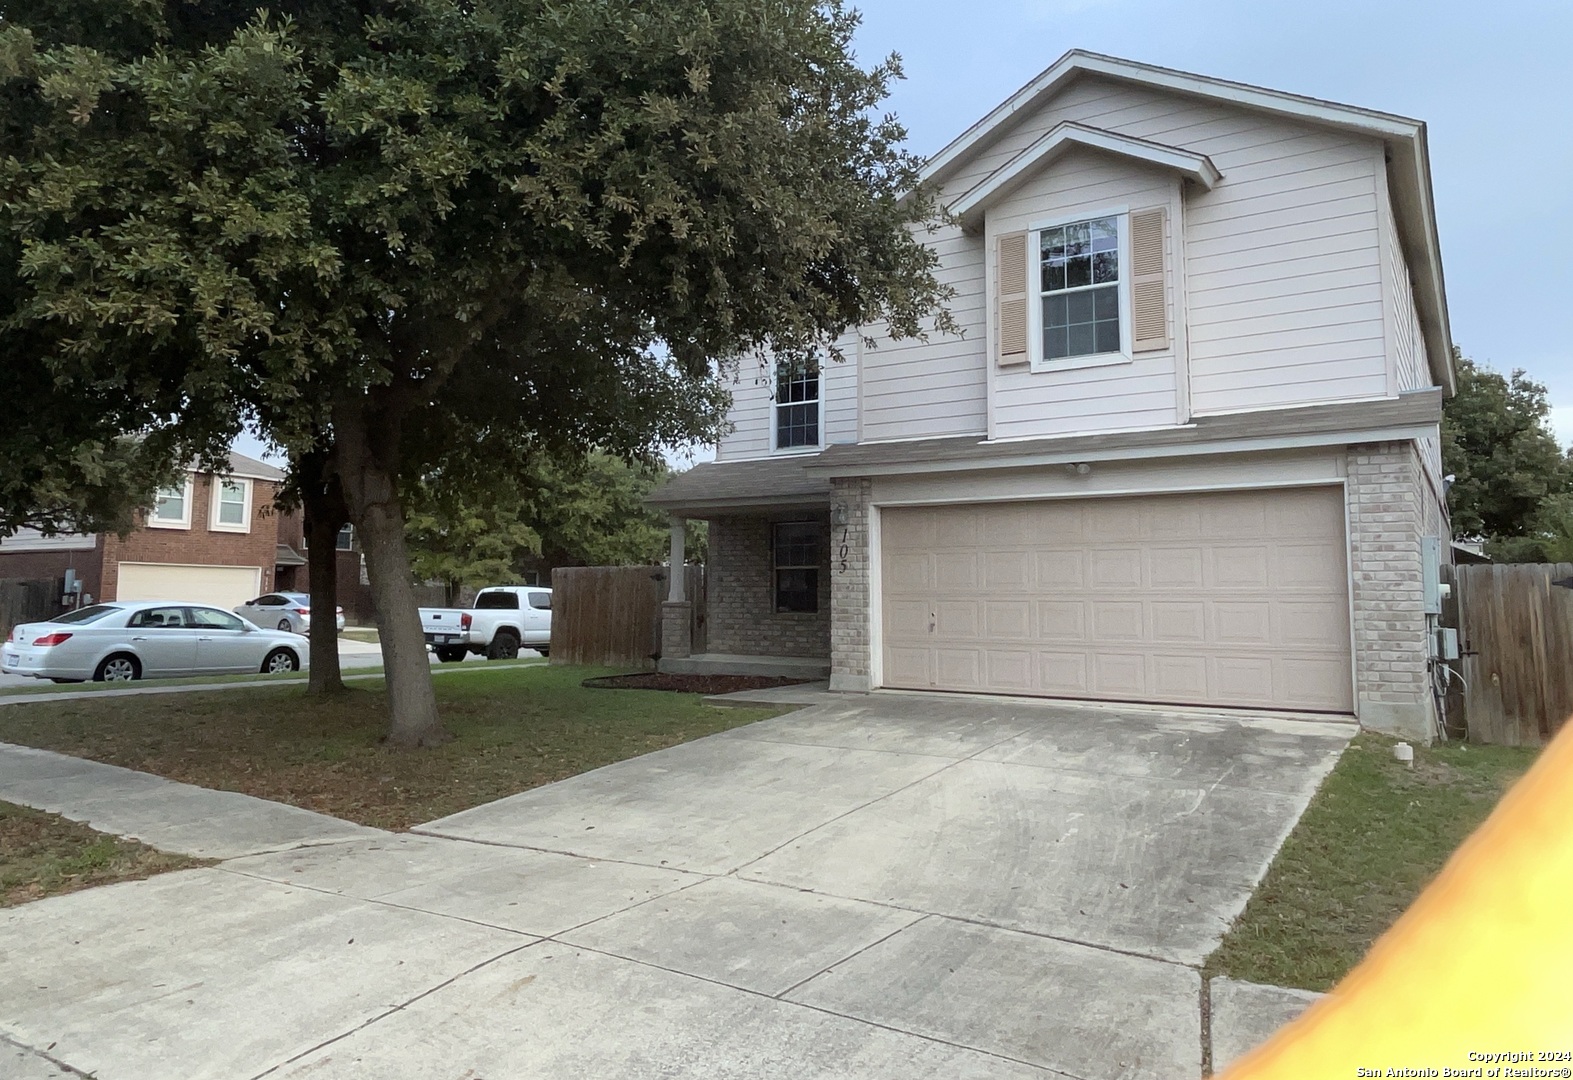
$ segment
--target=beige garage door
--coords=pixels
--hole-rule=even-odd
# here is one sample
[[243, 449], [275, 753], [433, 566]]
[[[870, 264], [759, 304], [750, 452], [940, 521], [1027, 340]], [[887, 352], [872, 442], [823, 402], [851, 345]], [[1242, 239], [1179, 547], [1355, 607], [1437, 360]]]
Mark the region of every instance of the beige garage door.
[[1344, 520], [1340, 488], [1305, 489], [888, 509], [882, 515], [883, 684], [890, 687], [992, 692], [1116, 700], [1337, 711], [1353, 710]]
[[257, 567], [120, 563], [116, 598], [120, 600], [169, 600], [211, 604], [228, 610], [258, 596], [261, 586], [261, 570]]

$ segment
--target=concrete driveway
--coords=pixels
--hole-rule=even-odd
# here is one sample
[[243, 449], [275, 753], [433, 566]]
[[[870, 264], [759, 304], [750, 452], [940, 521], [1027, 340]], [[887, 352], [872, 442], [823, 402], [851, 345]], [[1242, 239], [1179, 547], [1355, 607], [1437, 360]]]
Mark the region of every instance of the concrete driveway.
[[35, 903], [0, 914], [0, 1034], [13, 1042], [28, 1080], [68, 1065], [103, 1079], [188, 1077], [411, 1078], [643, 1080], [650, 1077], [807, 1078], [1198, 1077], [1204, 1055], [1199, 965], [1237, 912], [1354, 729], [1344, 725], [1101, 709], [939, 696], [882, 694], [821, 706], [666, 750], [433, 822], [416, 831], [230, 860], [217, 866]]

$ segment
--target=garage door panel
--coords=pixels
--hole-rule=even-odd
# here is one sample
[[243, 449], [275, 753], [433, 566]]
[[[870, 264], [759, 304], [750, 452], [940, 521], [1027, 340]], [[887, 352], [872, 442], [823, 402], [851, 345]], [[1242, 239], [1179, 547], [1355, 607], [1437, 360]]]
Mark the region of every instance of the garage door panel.
[[118, 564], [116, 598], [123, 601], [146, 600], [167, 600], [206, 604], [231, 609], [255, 597], [261, 592], [261, 567], [214, 565], [183, 565], [122, 562]]
[[1110, 589], [1137, 590], [1143, 587], [1142, 572], [1143, 552], [1138, 548], [1093, 550], [1089, 553], [1087, 583], [1091, 589]]
[[1207, 640], [1206, 615], [1206, 603], [1201, 600], [1185, 601], [1154, 601], [1151, 605], [1151, 622], [1153, 641], [1158, 642], [1172, 642], [1201, 643]]
[[[894, 509], [884, 511], [884, 685], [1168, 702], [1349, 711], [1352, 707], [1347, 574], [1341, 489], [1326, 488]], [[921, 548], [922, 537], [955, 542], [956, 546]]]
[[1040, 640], [1056, 641], [1063, 640], [1080, 641], [1086, 638], [1085, 604], [1080, 601], [1059, 601], [1039, 600], [1037, 604], [1037, 627]]
[[1146, 657], [1140, 653], [1124, 654], [1108, 652], [1099, 652], [1092, 655], [1092, 689], [1097, 695], [1112, 698], [1139, 699], [1146, 696]]
[[1205, 656], [1190, 655], [1158, 654], [1149, 657], [1150, 684], [1155, 697], [1171, 700], [1204, 700], [1208, 691], [1208, 660]]
[[1086, 696], [1092, 691], [1088, 676], [1088, 655], [1084, 652], [1039, 651], [1037, 655], [1038, 669], [1038, 687], [1045, 693], [1057, 696]]
[[1138, 601], [1106, 601], [1092, 603], [1092, 641], [1097, 642], [1138, 642], [1143, 640], [1146, 621], [1142, 603]]
[[1058, 590], [1079, 590], [1086, 587], [1086, 553], [1078, 550], [1053, 548], [1035, 552], [1036, 578], [1038, 589], [1046, 592]]
[[1268, 588], [1270, 580], [1270, 553], [1267, 547], [1260, 545], [1223, 545], [1209, 550], [1210, 571], [1207, 582], [1211, 588], [1222, 590], [1239, 590], [1260, 591]]
[[1167, 547], [1150, 549], [1147, 556], [1148, 564], [1148, 580], [1154, 589], [1193, 589], [1205, 587], [1205, 553], [1201, 547]]
[[927, 593], [933, 589], [935, 584], [932, 568], [933, 558], [929, 553], [906, 553], [898, 552], [888, 555], [884, 565], [884, 585], [889, 595], [904, 595], [914, 593]]

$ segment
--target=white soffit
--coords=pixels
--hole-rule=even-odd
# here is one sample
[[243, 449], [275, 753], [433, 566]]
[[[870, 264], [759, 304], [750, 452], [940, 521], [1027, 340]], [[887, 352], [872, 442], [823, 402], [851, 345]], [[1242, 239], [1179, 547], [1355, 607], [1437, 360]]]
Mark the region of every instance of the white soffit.
[[1036, 170], [1048, 164], [1065, 151], [1076, 148], [1094, 149], [1175, 171], [1210, 191], [1223, 176], [1207, 155], [1072, 122], [1062, 122], [1019, 153], [950, 205], [948, 210], [968, 228], [976, 228], [981, 222], [984, 208], [1022, 183]]

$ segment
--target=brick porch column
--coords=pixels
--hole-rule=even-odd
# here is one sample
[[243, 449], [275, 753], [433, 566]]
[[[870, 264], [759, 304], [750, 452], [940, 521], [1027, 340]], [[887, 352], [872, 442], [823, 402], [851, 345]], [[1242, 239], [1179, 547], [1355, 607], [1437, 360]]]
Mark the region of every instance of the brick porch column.
[[685, 557], [686, 519], [672, 514], [670, 521], [669, 596], [662, 606], [661, 641], [661, 658], [688, 658], [692, 653], [692, 602], [685, 597], [686, 574]]
[[871, 687], [870, 564], [872, 556], [869, 532], [872, 481], [867, 478], [834, 478], [832, 482], [832, 501], [830, 538], [831, 602], [831, 668], [830, 689], [834, 691], [867, 692]]

